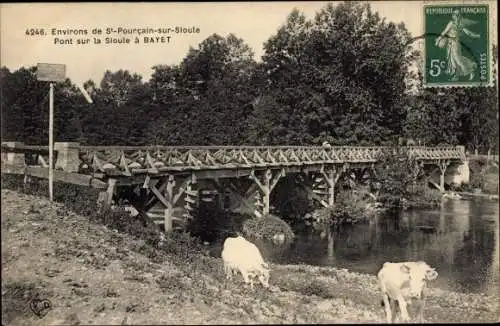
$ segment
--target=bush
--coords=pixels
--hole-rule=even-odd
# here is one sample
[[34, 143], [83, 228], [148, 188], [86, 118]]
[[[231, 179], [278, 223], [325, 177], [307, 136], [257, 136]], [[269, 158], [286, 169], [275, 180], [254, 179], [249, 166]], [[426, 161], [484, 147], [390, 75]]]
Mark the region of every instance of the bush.
[[426, 183], [422, 182], [418, 182], [413, 186], [409, 189], [408, 198], [405, 203], [405, 207], [413, 207], [417, 208], [430, 207], [434, 207], [439, 205], [443, 196], [439, 190], [430, 188]]
[[386, 208], [394, 209], [410, 207], [424, 207], [435, 204], [441, 199], [441, 195], [436, 192], [428, 188], [426, 176], [423, 170], [413, 158], [408, 156], [404, 152], [397, 155], [390, 155], [382, 156], [375, 166], [376, 181], [381, 185], [380, 190], [379, 201], [383, 203]]
[[371, 201], [366, 198], [364, 191], [354, 190], [350, 190], [339, 193], [333, 213], [333, 224], [351, 223], [367, 219], [368, 215], [367, 209], [368, 205]]
[[283, 233], [285, 237], [285, 241], [291, 241], [295, 236], [293, 231], [289, 225], [284, 221], [278, 217], [270, 214], [271, 215], [264, 216], [260, 218], [254, 218], [248, 219], [243, 222], [242, 232], [243, 232], [245, 236], [252, 237], [259, 239], [272, 239], [275, 234], [279, 233]]

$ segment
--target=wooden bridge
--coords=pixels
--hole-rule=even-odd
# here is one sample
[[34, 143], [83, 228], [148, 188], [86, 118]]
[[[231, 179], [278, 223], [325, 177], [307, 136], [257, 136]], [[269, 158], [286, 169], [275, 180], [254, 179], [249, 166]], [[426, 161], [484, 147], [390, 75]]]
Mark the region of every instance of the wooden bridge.
[[[223, 192], [228, 192], [242, 204], [259, 216], [269, 213], [271, 192], [281, 177], [291, 173], [297, 173], [312, 179], [314, 197], [324, 206], [334, 205], [335, 185], [341, 175], [348, 170], [370, 168], [385, 154], [395, 154], [403, 151], [424, 165], [434, 165], [441, 171], [441, 186], [444, 190], [444, 173], [450, 164], [464, 162], [466, 158], [464, 147], [363, 147], [335, 146], [331, 147], [297, 146], [154, 146], [141, 147], [127, 146], [81, 146], [77, 143], [55, 143], [54, 168], [54, 180], [102, 189], [99, 201], [105, 205], [111, 205], [113, 200], [126, 199], [141, 214], [147, 214], [159, 201], [165, 209], [165, 229], [171, 229], [173, 219], [183, 210], [183, 217], [189, 219], [199, 200], [197, 185], [200, 180], [204, 180]], [[4, 142], [2, 146], [2, 173], [23, 174], [27, 180], [31, 177], [48, 178], [48, 146], [30, 146], [17, 142]], [[185, 202], [184, 210], [178, 205]]]

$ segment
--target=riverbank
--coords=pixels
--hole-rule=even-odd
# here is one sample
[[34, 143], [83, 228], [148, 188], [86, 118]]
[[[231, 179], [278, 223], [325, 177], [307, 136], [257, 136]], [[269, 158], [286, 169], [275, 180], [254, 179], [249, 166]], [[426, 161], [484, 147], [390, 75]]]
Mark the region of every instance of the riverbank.
[[[233, 283], [225, 283], [220, 259], [192, 253], [176, 254], [152, 247], [143, 240], [88, 221], [88, 217], [75, 214], [59, 203], [51, 203], [42, 198], [2, 189], [2, 323], [8, 325], [85, 324], [172, 324], [313, 323], [384, 323], [383, 309], [380, 305], [380, 294], [374, 276], [355, 273], [330, 267], [272, 265], [271, 280], [272, 290], [267, 291], [257, 287], [254, 292], [242, 287], [241, 277]], [[498, 322], [499, 297], [457, 293], [431, 288], [426, 310], [427, 322]], [[44, 318], [37, 318], [28, 307], [32, 298], [49, 299], [52, 307]]]

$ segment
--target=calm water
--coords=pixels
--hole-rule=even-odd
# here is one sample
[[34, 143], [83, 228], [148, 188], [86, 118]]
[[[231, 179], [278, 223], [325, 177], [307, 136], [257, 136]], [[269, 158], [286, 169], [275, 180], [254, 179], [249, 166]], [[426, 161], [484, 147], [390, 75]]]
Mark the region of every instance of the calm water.
[[[499, 293], [500, 274], [499, 259], [499, 205], [497, 201], [475, 200], [445, 200], [440, 208], [429, 210], [407, 211], [396, 217], [382, 216], [370, 224], [360, 224], [348, 227], [332, 237], [322, 236], [317, 231], [299, 235], [295, 242], [286, 248], [261, 243], [263, 254], [271, 261], [290, 264], [304, 263], [314, 265], [329, 265], [365, 273], [375, 274], [384, 262], [389, 261], [423, 260], [438, 270], [440, 276], [433, 284], [439, 288], [461, 292], [490, 293]], [[418, 228], [425, 224], [426, 229]]]

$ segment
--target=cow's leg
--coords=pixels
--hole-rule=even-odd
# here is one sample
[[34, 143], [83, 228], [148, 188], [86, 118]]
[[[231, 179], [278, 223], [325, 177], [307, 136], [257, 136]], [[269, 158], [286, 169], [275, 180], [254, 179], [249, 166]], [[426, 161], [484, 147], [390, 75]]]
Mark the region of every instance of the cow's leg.
[[401, 296], [400, 295], [397, 299], [398, 301], [401, 318], [401, 321], [404, 322], [409, 322], [410, 320], [409, 315], [407, 309], [407, 304], [403, 297]]
[[253, 281], [255, 274], [254, 272], [249, 272], [248, 274], [249, 284], [250, 282], [250, 287], [253, 291], [254, 287], [254, 283]]
[[397, 305], [397, 300], [389, 298], [390, 305], [390, 309], [392, 314], [392, 318], [391, 322], [394, 323], [395, 323], [398, 316]]
[[419, 301], [419, 305], [418, 312], [419, 323], [424, 323], [424, 315], [425, 301], [425, 297], [423, 292], [422, 291], [420, 299], [417, 301]]
[[385, 293], [383, 293], [383, 297], [384, 307], [385, 310], [387, 323], [391, 323], [392, 319], [392, 313], [390, 305], [390, 300], [387, 294]]

